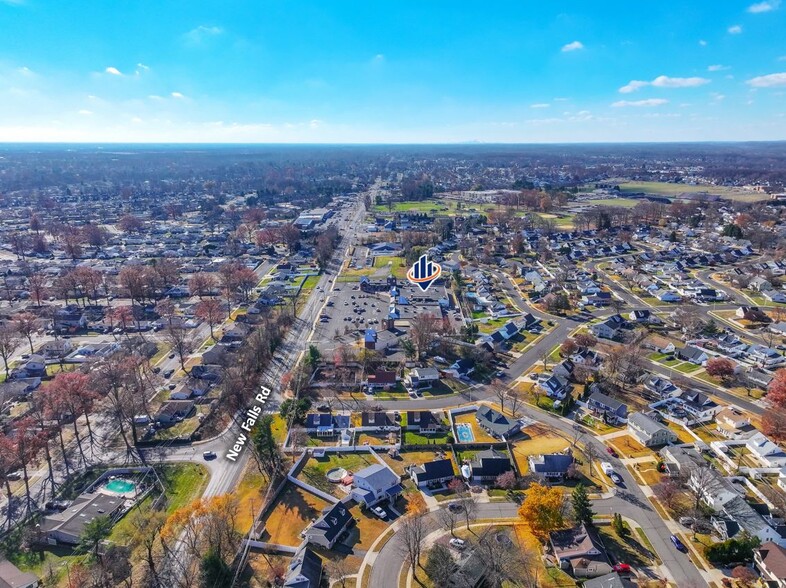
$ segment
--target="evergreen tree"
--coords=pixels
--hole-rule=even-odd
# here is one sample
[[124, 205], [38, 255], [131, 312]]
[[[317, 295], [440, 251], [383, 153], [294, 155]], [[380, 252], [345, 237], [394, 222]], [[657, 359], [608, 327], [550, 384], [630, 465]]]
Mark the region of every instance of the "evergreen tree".
[[272, 431], [273, 416], [268, 414], [261, 417], [252, 435], [253, 447], [260, 470], [271, 480], [281, 470], [282, 458], [279, 448]]
[[591, 505], [587, 491], [584, 485], [579, 483], [572, 492], [572, 502], [575, 521], [578, 523], [583, 523], [590, 527], [593, 523], [593, 518], [595, 514], [591, 507]]
[[221, 558], [215, 550], [210, 550], [202, 560], [200, 566], [200, 581], [202, 587], [207, 588], [230, 588], [232, 583], [233, 577], [231, 569]]

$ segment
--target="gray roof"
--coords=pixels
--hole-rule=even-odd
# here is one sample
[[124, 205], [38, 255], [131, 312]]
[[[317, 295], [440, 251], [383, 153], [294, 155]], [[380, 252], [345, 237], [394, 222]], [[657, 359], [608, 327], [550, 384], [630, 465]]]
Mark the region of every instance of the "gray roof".
[[585, 581], [583, 585], [584, 588], [624, 588], [625, 586], [622, 580], [616, 572]]
[[392, 486], [399, 483], [399, 477], [389, 468], [380, 464], [373, 464], [359, 471], [352, 476], [355, 478], [363, 478], [370, 484], [376, 487]]
[[304, 547], [296, 553], [291, 562], [284, 586], [287, 588], [316, 588], [320, 585], [320, 581], [322, 574], [322, 559], [317, 555], [308, 547]]
[[0, 588], [17, 588], [39, 582], [39, 578], [31, 573], [23, 572], [10, 562], [4, 559], [0, 559]]
[[655, 435], [658, 432], [666, 428], [661, 424], [642, 413], [637, 412], [629, 415], [628, 420], [628, 424], [633, 426], [638, 430], [649, 436]]

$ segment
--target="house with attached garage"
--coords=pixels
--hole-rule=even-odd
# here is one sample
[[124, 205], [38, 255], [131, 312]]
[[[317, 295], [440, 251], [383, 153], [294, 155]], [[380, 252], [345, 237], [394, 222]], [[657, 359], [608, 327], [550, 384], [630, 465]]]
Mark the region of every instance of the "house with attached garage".
[[436, 368], [429, 367], [425, 368], [416, 368], [411, 370], [406, 377], [406, 381], [414, 388], [427, 388], [440, 381], [440, 373]]
[[546, 454], [544, 455], [533, 455], [528, 458], [530, 471], [534, 474], [541, 476], [550, 481], [563, 480], [567, 475], [570, 468], [574, 461], [573, 456], [564, 454]]
[[781, 291], [769, 290], [762, 293], [765, 299], [771, 302], [778, 303], [786, 303], [786, 293]]
[[746, 439], [745, 446], [750, 454], [760, 465], [760, 467], [769, 468], [782, 468], [786, 466], [786, 453], [775, 443], [762, 433], [760, 432]]
[[284, 588], [319, 588], [322, 580], [323, 568], [321, 558], [308, 547], [301, 547], [293, 557], [290, 563], [284, 584]]
[[367, 390], [371, 392], [378, 390], [387, 390], [395, 386], [397, 382], [397, 375], [395, 370], [390, 370], [378, 369], [373, 372], [368, 374], [366, 384]]
[[629, 313], [628, 317], [630, 321], [641, 324], [660, 324], [662, 321], [649, 310], [643, 309], [645, 310], [635, 310]]
[[373, 464], [353, 474], [353, 488], [350, 495], [357, 503], [370, 507], [375, 505], [385, 500], [395, 501], [403, 490], [399, 476], [388, 467], [381, 464]]
[[725, 407], [715, 415], [716, 431], [728, 439], [738, 439], [752, 434], [756, 430], [751, 427], [750, 417], [745, 413], [734, 407]]
[[474, 481], [485, 482], [493, 482], [500, 475], [512, 470], [512, 467], [508, 456], [494, 449], [489, 449], [479, 452], [470, 460], [471, 476]]
[[589, 327], [590, 332], [597, 337], [608, 339], [614, 339], [625, 325], [625, 319], [618, 314], [612, 316], [601, 322], [594, 324]]
[[781, 366], [786, 362], [786, 357], [775, 349], [757, 344], [753, 344], [748, 347], [744, 353], [749, 360], [763, 367], [770, 369]]
[[306, 542], [323, 547], [327, 549], [332, 549], [337, 542], [341, 533], [354, 523], [354, 519], [349, 509], [343, 502], [338, 502], [325, 510], [319, 519], [306, 529], [304, 533]]
[[637, 412], [629, 415], [628, 420], [628, 433], [644, 446], [650, 447], [674, 443], [677, 439], [676, 433], [643, 413]]
[[476, 420], [479, 426], [492, 436], [499, 439], [508, 439], [521, 431], [521, 424], [516, 420], [508, 417], [493, 408], [486, 406], [481, 406], [476, 412]]
[[440, 459], [429, 462], [425, 462], [420, 466], [411, 466], [409, 472], [412, 479], [418, 487], [442, 485], [452, 480], [455, 476], [452, 459]]
[[747, 344], [742, 341], [735, 335], [730, 333], [726, 333], [719, 337], [718, 338], [715, 343], [719, 351], [720, 351], [731, 357], [736, 357], [744, 353], [748, 346]]
[[565, 359], [555, 366], [551, 371], [558, 376], [568, 379], [572, 377], [575, 367], [574, 363], [569, 359]]
[[435, 433], [443, 429], [442, 422], [431, 411], [425, 410], [420, 411], [407, 411], [406, 416], [407, 420], [406, 429], [410, 431], [416, 431], [420, 433]]
[[383, 411], [365, 411], [361, 413], [361, 428], [366, 431], [375, 430], [383, 432], [398, 431], [400, 427], [391, 415]]
[[552, 375], [552, 376], [538, 384], [538, 386], [548, 397], [560, 400], [565, 399], [572, 389], [572, 387], [568, 380], [558, 375]]
[[171, 400], [164, 403], [160, 408], [156, 416], [156, 422], [167, 425], [182, 421], [190, 416], [195, 410], [195, 403], [191, 400]]
[[597, 416], [602, 416], [605, 420], [617, 421], [627, 419], [628, 409], [627, 404], [598, 391], [594, 391], [587, 400], [587, 406], [592, 413]]
[[680, 359], [687, 361], [696, 365], [703, 365], [708, 361], [709, 357], [705, 351], [697, 347], [688, 344], [687, 346], [676, 351], [676, 356]]
[[671, 382], [669, 379], [656, 375], [647, 375], [644, 380], [644, 385], [645, 389], [661, 398], [666, 398], [678, 395], [682, 390]]
[[333, 436], [350, 427], [350, 419], [349, 415], [345, 415], [328, 413], [309, 413], [306, 417], [305, 429], [307, 433], [316, 435], [320, 437], [327, 436]]

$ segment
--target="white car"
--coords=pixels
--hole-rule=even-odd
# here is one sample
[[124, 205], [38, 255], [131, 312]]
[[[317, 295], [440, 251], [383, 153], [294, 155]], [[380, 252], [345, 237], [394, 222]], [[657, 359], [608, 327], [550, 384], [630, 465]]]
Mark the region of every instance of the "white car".
[[385, 510], [378, 506], [372, 509], [375, 515], [376, 514], [379, 518], [383, 519], [387, 519], [387, 514]]
[[452, 538], [449, 542], [450, 546], [460, 550], [464, 548], [465, 546], [465, 541], [461, 539], [457, 538]]

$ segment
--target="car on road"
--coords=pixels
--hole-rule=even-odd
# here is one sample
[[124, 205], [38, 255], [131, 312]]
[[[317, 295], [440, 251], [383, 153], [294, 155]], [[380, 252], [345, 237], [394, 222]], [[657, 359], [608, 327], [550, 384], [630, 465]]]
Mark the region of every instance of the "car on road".
[[451, 503], [448, 505], [448, 509], [452, 512], [456, 513], [463, 512], [464, 508], [461, 504], [455, 503]]
[[606, 449], [607, 453], [613, 457], [618, 457], [618, 453], [611, 447], [607, 447]]
[[687, 552], [687, 549], [680, 539], [675, 535], [671, 534], [670, 539], [676, 549], [682, 552]]
[[613, 566], [613, 570], [618, 573], [629, 573], [631, 572], [631, 568], [629, 564], [623, 563], [619, 563]]
[[170, 359], [174, 359], [175, 357], [175, 353], [170, 353], [168, 357]]
[[621, 485], [623, 482], [622, 478], [616, 472], [612, 472], [609, 476], [612, 481], [613, 482], [617, 485]]
[[215, 452], [213, 451], [206, 451], [204, 452], [203, 453], [203, 458], [206, 460], [211, 460], [216, 458], [217, 456]]
[[174, 369], [170, 369], [172, 368], [168, 369], [162, 375], [166, 378], [170, 378], [174, 373]]
[[386, 519], [387, 517], [387, 512], [382, 508], [378, 506], [372, 509], [373, 512], [381, 519]]
[[504, 378], [505, 376], [505, 372], [501, 371], [497, 371], [496, 373], [495, 371], [495, 377], [498, 378]]
[[461, 539], [457, 538], [452, 538], [449, 542], [450, 546], [454, 548], [459, 550], [463, 549], [466, 545], [465, 541]]

